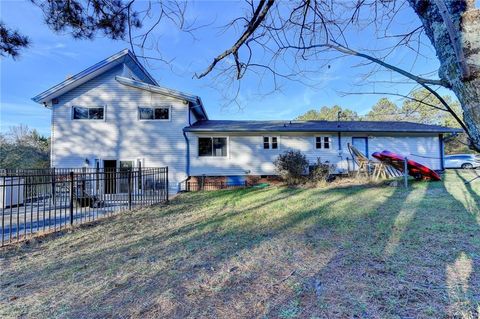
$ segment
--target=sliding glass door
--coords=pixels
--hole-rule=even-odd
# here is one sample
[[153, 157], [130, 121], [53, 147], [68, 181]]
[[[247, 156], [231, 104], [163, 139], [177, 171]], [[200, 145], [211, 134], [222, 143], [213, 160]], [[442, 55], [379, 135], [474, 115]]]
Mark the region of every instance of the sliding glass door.
[[[119, 192], [122, 193], [128, 193], [128, 172], [133, 170], [133, 161], [129, 160], [123, 160], [119, 161], [119, 172], [120, 176], [119, 177]], [[133, 186], [133, 182], [132, 180], [132, 184]]]

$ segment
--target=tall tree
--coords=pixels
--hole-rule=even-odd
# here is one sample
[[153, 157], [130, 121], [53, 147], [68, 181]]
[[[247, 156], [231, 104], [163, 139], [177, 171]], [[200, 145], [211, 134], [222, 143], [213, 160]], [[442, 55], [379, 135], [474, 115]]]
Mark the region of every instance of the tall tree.
[[[242, 14], [226, 25], [241, 30], [233, 44], [215, 57], [205, 70], [196, 76], [200, 79], [217, 70], [219, 76], [225, 76], [230, 70], [239, 81], [248, 72], [262, 76], [266, 72], [270, 72], [276, 84], [278, 79], [304, 79], [306, 74], [313, 72], [322, 72], [322, 68], [329, 66], [332, 60], [347, 55], [365, 60], [368, 64], [378, 66], [373, 70], [384, 69], [397, 73], [406, 79], [427, 90], [439, 100], [443, 108], [449, 112], [467, 133], [472, 147], [480, 152], [480, 36], [480, 9], [475, 7], [476, 0], [407, 0], [411, 11], [417, 15], [421, 25], [412, 25], [398, 34], [391, 26], [404, 27], [397, 18], [399, 11], [404, 10], [403, 1], [384, 1], [298, 0], [286, 1], [264, 0], [247, 0], [247, 10], [237, 10]], [[112, 39], [128, 39], [134, 51], [136, 46], [144, 49], [151, 32], [165, 20], [173, 21], [181, 28], [185, 28], [185, 2], [165, 1], [149, 2], [146, 11], [144, 2], [116, 0], [31, 0], [42, 9], [47, 23], [54, 31], [69, 30], [74, 36], [90, 38], [100, 31]], [[438, 78], [430, 78], [388, 62], [395, 50], [407, 48], [421, 55], [418, 51], [425, 46], [424, 33], [439, 60]], [[358, 33], [369, 28], [376, 28], [377, 41], [364, 42], [366, 48], [357, 49], [349, 45], [352, 38], [359, 39]], [[438, 87], [449, 89], [456, 95], [463, 112], [463, 120], [437, 92]], [[2, 48], [15, 52], [28, 43], [21, 41], [8, 41], [12, 39], [8, 35], [0, 38], [3, 54], [12, 54]], [[373, 45], [382, 39], [393, 44], [381, 50]], [[148, 27], [140, 31], [141, 21], [151, 21]], [[142, 10], [136, 10], [133, 5], [142, 3]], [[131, 36], [136, 29], [141, 33]], [[332, 50], [339, 54], [332, 57]], [[296, 60], [293, 64], [291, 58]]]
[[[459, 123], [455, 121], [452, 115], [444, 110], [442, 103], [437, 97], [431, 94], [428, 90], [423, 89], [419, 89], [414, 91], [406, 98], [404, 100], [400, 111], [404, 118], [414, 122], [428, 124], [434, 124], [452, 127], [460, 127]], [[455, 113], [461, 118], [463, 118], [461, 107], [457, 101], [452, 101], [451, 97], [447, 96], [442, 96], [442, 99], [447, 102]]]
[[324, 106], [319, 110], [310, 110], [303, 114], [297, 117], [296, 120], [304, 121], [317, 120], [335, 121], [339, 119], [345, 121], [351, 121], [360, 119], [356, 112], [346, 108], [342, 108], [341, 106], [335, 105], [331, 107]]
[[[440, 63], [438, 74], [443, 86], [453, 91], [460, 102], [463, 112], [464, 126], [474, 147], [480, 152], [480, 27], [480, 9], [475, 7], [476, 0], [453, 1], [435, 0], [408, 0], [411, 6], [420, 18], [424, 29], [435, 51]], [[448, 104], [440, 98], [443, 104]], [[425, 88], [431, 90], [425, 84]]]
[[398, 106], [387, 98], [381, 98], [372, 108], [365, 117], [367, 120], [374, 121], [397, 121], [402, 119]]

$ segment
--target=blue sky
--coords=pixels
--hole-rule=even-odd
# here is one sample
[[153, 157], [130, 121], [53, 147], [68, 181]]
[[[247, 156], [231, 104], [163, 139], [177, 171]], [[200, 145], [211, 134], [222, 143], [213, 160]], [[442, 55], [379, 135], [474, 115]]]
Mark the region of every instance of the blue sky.
[[[232, 36], [239, 35], [233, 29], [223, 34], [217, 26], [229, 21], [244, 3], [230, 2], [197, 1], [190, 6], [187, 17], [191, 19], [198, 17], [197, 24], [213, 22], [215, 26], [206, 27], [196, 32], [194, 38], [167, 25], [161, 27], [158, 31], [160, 48], [167, 59], [175, 58], [170, 65], [150, 61], [146, 67], [161, 85], [201, 96], [211, 119], [292, 119], [308, 110], [336, 104], [352, 109], [361, 114], [366, 113], [381, 96], [375, 95], [343, 95], [338, 92], [377, 91], [407, 93], [411, 86], [383, 83], [392, 80], [401, 80], [399, 76], [389, 73], [377, 73], [374, 78], [380, 82], [366, 85], [362, 75], [366, 69], [353, 67], [362, 61], [352, 57], [348, 57], [333, 61], [328, 68], [324, 68], [314, 75], [317, 85], [313, 87], [290, 81], [281, 82], [283, 90], [264, 95], [271, 89], [271, 80], [260, 81], [258, 77], [248, 75], [242, 83], [238, 100], [241, 105], [230, 103], [223, 97], [221, 85], [212, 82], [212, 76], [202, 79], [192, 79], [193, 73], [202, 71], [214, 57], [233, 43]], [[1, 1], [0, 10], [1, 20], [11, 27], [16, 28], [31, 38], [32, 46], [23, 51], [20, 59], [2, 58], [0, 66], [0, 129], [5, 132], [12, 125], [25, 124], [48, 136], [50, 132], [50, 111], [31, 101], [31, 97], [64, 80], [67, 75], [75, 74], [118, 51], [129, 46], [125, 41], [114, 41], [101, 37], [92, 40], [74, 40], [67, 34], [61, 35], [55, 34], [43, 23], [41, 11], [27, 1]], [[420, 74], [434, 71], [438, 66], [433, 50], [426, 46], [425, 57], [418, 58], [412, 67], [412, 61], [416, 58], [407, 50], [402, 50], [389, 57], [389, 61]], [[377, 45], [371, 32], [363, 30], [359, 35], [352, 35], [351, 48], [371, 47]], [[407, 9], [400, 18], [399, 28], [420, 24], [411, 10]]]

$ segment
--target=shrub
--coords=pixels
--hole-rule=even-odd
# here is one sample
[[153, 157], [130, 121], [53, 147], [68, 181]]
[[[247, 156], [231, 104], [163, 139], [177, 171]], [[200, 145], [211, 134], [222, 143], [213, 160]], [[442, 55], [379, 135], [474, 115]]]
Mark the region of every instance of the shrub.
[[308, 162], [306, 156], [299, 151], [295, 151], [287, 151], [279, 155], [274, 162], [275, 167], [278, 174], [289, 186], [296, 185], [304, 181], [304, 176], [308, 169]]
[[334, 165], [329, 164], [328, 162], [324, 163], [321, 162], [320, 159], [317, 159], [317, 163], [309, 167], [309, 179], [314, 182], [319, 183], [324, 183], [331, 180], [331, 173], [334, 169]]

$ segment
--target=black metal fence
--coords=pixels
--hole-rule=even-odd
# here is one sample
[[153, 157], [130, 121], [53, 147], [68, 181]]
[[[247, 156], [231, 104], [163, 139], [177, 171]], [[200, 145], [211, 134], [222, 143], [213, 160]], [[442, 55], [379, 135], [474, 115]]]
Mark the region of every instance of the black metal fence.
[[99, 218], [110, 216], [118, 212], [138, 207], [151, 205], [168, 201], [168, 167], [162, 168], [121, 169], [90, 169], [84, 168], [68, 169], [4, 170], [0, 170], [0, 234], [1, 246], [20, 241], [38, 234], [58, 231], [70, 226], [93, 221]]
[[233, 189], [244, 188], [248, 186], [246, 181], [245, 183], [240, 184], [230, 184], [223, 182], [194, 182], [186, 181], [182, 188], [182, 191], [192, 192], [195, 191], [209, 191], [225, 189]]

